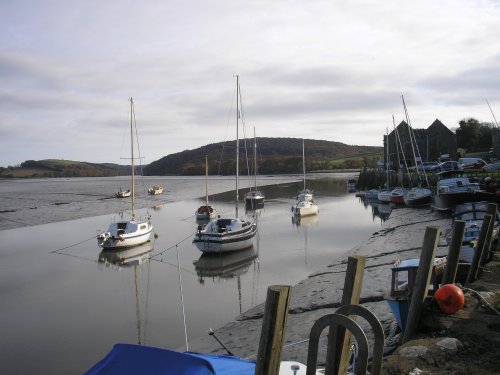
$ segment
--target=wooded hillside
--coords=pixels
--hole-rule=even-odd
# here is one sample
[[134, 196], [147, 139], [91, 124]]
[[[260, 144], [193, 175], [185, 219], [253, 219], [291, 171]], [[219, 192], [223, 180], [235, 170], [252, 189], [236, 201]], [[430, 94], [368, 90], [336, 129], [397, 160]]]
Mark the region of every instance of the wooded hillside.
[[[149, 164], [144, 169], [145, 175], [201, 175], [205, 173], [205, 154], [209, 158], [209, 174], [231, 175], [235, 173], [236, 151], [236, 140], [223, 143], [210, 144], [194, 150], [189, 150], [169, 155]], [[375, 165], [375, 161], [382, 156], [383, 148], [372, 146], [352, 146], [337, 142], [318, 140], [304, 140], [307, 171], [324, 171], [340, 169], [357, 169], [366, 165], [370, 167]], [[257, 138], [257, 161], [259, 174], [300, 173], [302, 169], [302, 139], [292, 138]], [[253, 138], [240, 140], [240, 174], [247, 174], [247, 160], [253, 174]]]
[[[208, 155], [209, 165], [209, 174], [231, 175], [235, 173], [235, 154], [236, 142], [234, 141], [211, 144], [192, 150], [188, 150], [166, 156], [143, 167], [144, 175], [205, 175], [205, 155]], [[382, 157], [383, 147], [365, 146], [350, 146], [342, 143], [319, 140], [305, 140], [306, 168], [308, 172], [323, 171], [332, 171], [342, 169], [356, 170], [364, 166], [375, 167], [375, 161]], [[61, 177], [96, 177], [126, 175], [130, 175], [132, 166], [121, 166], [109, 163], [92, 163], [54, 159], [38, 160], [27, 160], [17, 167], [0, 168], [0, 178]], [[259, 174], [302, 173], [302, 139], [290, 138], [257, 138], [257, 161]], [[240, 140], [240, 171], [241, 175], [248, 174], [247, 160], [251, 174], [253, 171], [253, 138]]]

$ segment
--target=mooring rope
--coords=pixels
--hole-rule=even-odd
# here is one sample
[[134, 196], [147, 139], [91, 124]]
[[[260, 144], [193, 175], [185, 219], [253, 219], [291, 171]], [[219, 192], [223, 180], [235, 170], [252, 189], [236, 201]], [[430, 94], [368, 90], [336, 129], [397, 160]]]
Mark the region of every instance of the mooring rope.
[[86, 242], [97, 238], [97, 235], [95, 235], [89, 238], [74, 244], [69, 245], [56, 250], [51, 251], [50, 253], [57, 253], [63, 250], [79, 245]]
[[176, 244], [177, 252], [177, 261], [178, 269], [179, 283], [181, 302], [183, 319], [184, 329], [186, 347], [186, 351], [189, 351], [188, 343], [187, 330], [186, 319], [184, 302], [182, 284], [181, 272], [180, 267], [179, 254], [177, 245]]
[[174, 248], [176, 248], [185, 241], [193, 236], [193, 232], [186, 237], [177, 243], [173, 245], [168, 248], [161, 251], [155, 254], [150, 256], [148, 259], [153, 259], [154, 261], [156, 257]]

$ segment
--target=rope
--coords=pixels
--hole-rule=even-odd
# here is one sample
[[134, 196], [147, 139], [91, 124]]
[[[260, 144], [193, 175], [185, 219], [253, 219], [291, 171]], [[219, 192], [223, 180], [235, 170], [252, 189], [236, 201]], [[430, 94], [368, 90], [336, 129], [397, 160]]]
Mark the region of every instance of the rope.
[[161, 252], [155, 254], [150, 256], [148, 259], [152, 259], [157, 257], [157, 256], [161, 255], [166, 252], [174, 248], [175, 248], [182, 243], [193, 236], [192, 232], [191, 234], [186, 237], [177, 243], [166, 249], [161, 251]]
[[98, 237], [96, 235], [92, 236], [92, 237], [74, 244], [66, 246], [62, 248], [55, 250], [54, 250], [49, 253], [57, 253], [63, 250], [79, 245], [86, 242], [94, 239]]
[[186, 319], [184, 302], [182, 285], [182, 281], [180, 269], [179, 254], [177, 245], [176, 244], [177, 252], [177, 261], [178, 269], [179, 283], [181, 302], [183, 319], [184, 329], [186, 347], [186, 351], [189, 351], [188, 343], [187, 330]]
[[469, 288], [462, 288], [462, 291], [472, 293], [479, 297], [481, 301], [494, 311], [497, 315], [500, 315], [500, 311], [496, 310], [478, 291], [473, 290]]

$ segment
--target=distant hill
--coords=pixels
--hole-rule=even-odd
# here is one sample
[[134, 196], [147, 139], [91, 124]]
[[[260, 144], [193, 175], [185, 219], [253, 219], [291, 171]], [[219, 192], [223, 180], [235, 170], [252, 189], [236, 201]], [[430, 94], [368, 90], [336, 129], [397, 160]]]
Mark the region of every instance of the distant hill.
[[[147, 165], [144, 169], [145, 175], [203, 175], [205, 171], [205, 154], [209, 158], [209, 174], [216, 174], [229, 175], [234, 174], [236, 161], [235, 155], [236, 141], [231, 141], [211, 144], [192, 150], [187, 150], [166, 156]], [[366, 165], [370, 167], [375, 166], [375, 162], [383, 153], [383, 147], [367, 146], [352, 146], [337, 142], [305, 139], [306, 168], [308, 172], [321, 171], [329, 171], [341, 169], [358, 169]], [[257, 161], [259, 174], [302, 173], [302, 139], [292, 138], [257, 138]], [[248, 174], [245, 152], [246, 148], [251, 171], [253, 174], [253, 138], [240, 140], [240, 174]]]
[[131, 166], [118, 166], [117, 164], [105, 163], [100, 164], [74, 161], [54, 159], [47, 159], [37, 161], [33, 160], [28, 160], [24, 162], [18, 167], [0, 168], [0, 178], [21, 178], [64, 177], [99, 177], [123, 175], [131, 175]]
[[[208, 155], [209, 165], [209, 174], [233, 175], [235, 171], [235, 141], [211, 144], [192, 150], [188, 150], [166, 156], [143, 167], [144, 175], [205, 175], [205, 155]], [[364, 166], [374, 167], [376, 160], [383, 155], [383, 148], [372, 146], [352, 146], [337, 142], [317, 140], [305, 140], [306, 168], [308, 172], [343, 170], [347, 169], [358, 170]], [[110, 163], [93, 163], [54, 159], [38, 160], [27, 160], [18, 167], [0, 168], [0, 178], [82, 177], [98, 177], [124, 175], [131, 175], [131, 166], [121, 166]], [[302, 173], [302, 139], [290, 138], [257, 138], [257, 160], [259, 174]], [[247, 174], [247, 155], [251, 173], [253, 173], [253, 138], [240, 140], [240, 171], [242, 175]]]

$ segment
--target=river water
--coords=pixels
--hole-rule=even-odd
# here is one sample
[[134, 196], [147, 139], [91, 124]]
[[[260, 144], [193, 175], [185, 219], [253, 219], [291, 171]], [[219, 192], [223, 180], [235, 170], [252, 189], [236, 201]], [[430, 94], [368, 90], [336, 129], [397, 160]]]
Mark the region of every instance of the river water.
[[[186, 342], [221, 326], [246, 310], [265, 301], [267, 286], [277, 284], [293, 285], [340, 257], [379, 228], [383, 219], [388, 215], [387, 208], [364, 204], [353, 194], [346, 191], [347, 174], [308, 175], [307, 186], [315, 191], [320, 210], [318, 217], [294, 221], [290, 210], [297, 192], [302, 188], [301, 176], [263, 176], [258, 179], [266, 195], [265, 207], [257, 212], [246, 211], [240, 203], [239, 217], [255, 216], [260, 228], [252, 249], [227, 257], [206, 258], [191, 242], [196, 229], [194, 211], [204, 202], [205, 184], [203, 177], [144, 177], [144, 186], [162, 185], [166, 188], [162, 195], [138, 199], [139, 214], [150, 212], [157, 237], [151, 243], [120, 256], [129, 260], [118, 264], [112, 259], [102, 258], [95, 237], [97, 230], [105, 230], [111, 221], [129, 210], [130, 200], [112, 198], [119, 187], [128, 188], [125, 177], [22, 180], [0, 181], [0, 290], [1, 374], [81, 374], [107, 353], [117, 342], [138, 343], [167, 348], [185, 350]], [[210, 203], [222, 214], [235, 214], [234, 178], [229, 177], [209, 177]], [[241, 186], [250, 182], [242, 180]]]

